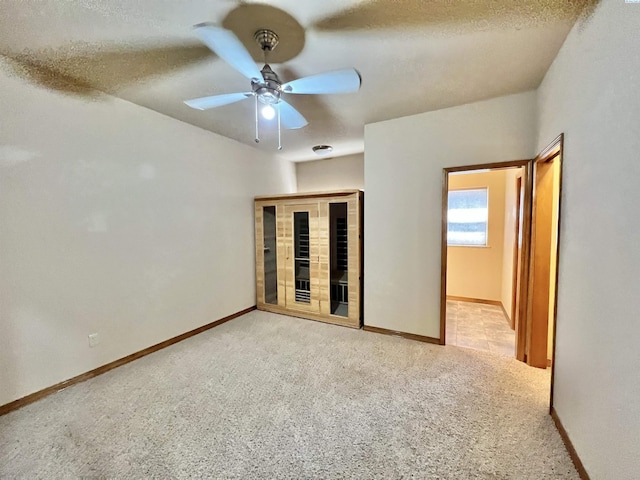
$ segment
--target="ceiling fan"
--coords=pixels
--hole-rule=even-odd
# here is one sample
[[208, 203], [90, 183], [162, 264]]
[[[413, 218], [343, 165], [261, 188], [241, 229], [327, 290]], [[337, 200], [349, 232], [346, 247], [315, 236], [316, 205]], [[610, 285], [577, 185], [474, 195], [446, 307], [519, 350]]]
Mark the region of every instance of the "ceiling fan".
[[251, 91], [210, 96], [184, 101], [185, 104], [195, 109], [205, 110], [241, 101], [253, 97], [255, 104], [255, 124], [256, 130], [255, 141], [259, 143], [259, 128], [258, 115], [260, 110], [265, 119], [270, 120], [277, 116], [278, 128], [278, 150], [282, 150], [281, 139], [281, 127], [288, 129], [299, 129], [309, 124], [304, 116], [283, 98], [287, 94], [324, 94], [351, 93], [360, 90], [361, 78], [358, 72], [352, 68], [323, 73], [298, 79], [283, 84], [266, 61], [267, 54], [277, 46], [279, 39], [276, 33], [267, 29], [261, 29], [255, 32], [254, 38], [265, 54], [265, 65], [260, 70], [247, 50], [233, 32], [216, 25], [208, 23], [202, 23], [194, 26], [195, 31], [200, 40], [215, 53], [251, 81]]

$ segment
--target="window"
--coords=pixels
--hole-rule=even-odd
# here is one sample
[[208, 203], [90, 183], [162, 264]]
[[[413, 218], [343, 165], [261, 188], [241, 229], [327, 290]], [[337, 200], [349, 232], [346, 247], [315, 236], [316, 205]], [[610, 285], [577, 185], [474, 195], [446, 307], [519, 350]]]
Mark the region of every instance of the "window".
[[480, 188], [482, 189], [454, 190], [448, 192], [448, 226], [447, 239], [448, 245], [459, 246], [487, 246], [487, 240], [488, 208], [488, 188]]

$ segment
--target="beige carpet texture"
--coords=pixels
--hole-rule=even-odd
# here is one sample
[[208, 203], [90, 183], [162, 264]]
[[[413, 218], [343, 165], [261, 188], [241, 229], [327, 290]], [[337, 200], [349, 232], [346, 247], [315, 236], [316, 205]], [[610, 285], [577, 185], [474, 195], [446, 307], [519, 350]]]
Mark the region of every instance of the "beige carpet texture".
[[255, 311], [206, 332], [53, 395], [0, 418], [0, 479], [114, 478], [323, 479], [579, 479], [548, 411], [549, 373], [500, 355], [452, 346], [444, 347], [278, 315]]

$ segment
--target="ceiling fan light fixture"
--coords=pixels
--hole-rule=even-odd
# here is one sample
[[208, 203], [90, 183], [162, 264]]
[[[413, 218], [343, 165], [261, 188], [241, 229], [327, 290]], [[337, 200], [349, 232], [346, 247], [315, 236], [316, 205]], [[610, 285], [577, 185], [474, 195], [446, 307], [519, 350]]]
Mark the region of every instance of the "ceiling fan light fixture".
[[267, 87], [262, 87], [255, 92], [258, 97], [259, 101], [263, 104], [268, 105], [272, 105], [278, 103], [280, 99], [279, 92], [276, 90], [270, 89]]
[[333, 147], [329, 145], [317, 145], [313, 147], [312, 148], [313, 152], [320, 156], [324, 156], [329, 154], [333, 151]]
[[261, 113], [263, 118], [267, 120], [270, 120], [274, 118], [276, 114], [276, 112], [273, 106], [269, 104], [262, 106]]

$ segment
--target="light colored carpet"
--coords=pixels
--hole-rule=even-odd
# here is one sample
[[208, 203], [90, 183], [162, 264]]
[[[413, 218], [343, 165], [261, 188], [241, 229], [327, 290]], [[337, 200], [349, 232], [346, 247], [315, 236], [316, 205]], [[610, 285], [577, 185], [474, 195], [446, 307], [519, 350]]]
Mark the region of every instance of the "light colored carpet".
[[252, 479], [354, 478], [371, 479], [427, 478], [454, 479], [578, 479], [576, 472], [547, 412], [549, 374], [504, 357], [452, 346], [444, 347], [256, 311], [178, 344], [73, 387], [0, 418], [0, 478], [223, 478]]

